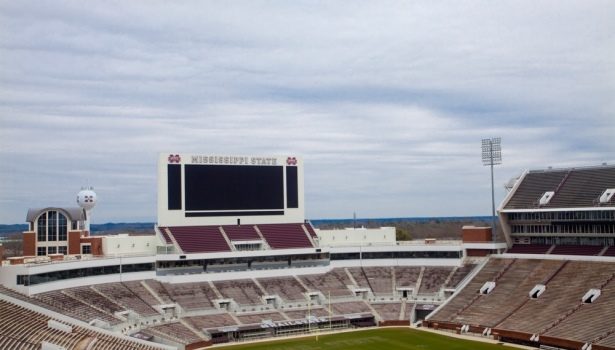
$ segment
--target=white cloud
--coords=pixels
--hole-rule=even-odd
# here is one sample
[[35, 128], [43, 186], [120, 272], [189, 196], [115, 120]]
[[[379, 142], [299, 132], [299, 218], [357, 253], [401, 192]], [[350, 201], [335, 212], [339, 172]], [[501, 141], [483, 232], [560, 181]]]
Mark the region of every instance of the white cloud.
[[[480, 163], [480, 138], [498, 136], [503, 138], [504, 164], [496, 169], [496, 184], [502, 184], [525, 168], [595, 164], [615, 161], [615, 103], [615, 64], [611, 59], [615, 49], [614, 3], [607, 1], [537, 2], [530, 1], [406, 2], [272, 2], [268, 1], [212, 2], [114, 1], [74, 2], [0, 1], [0, 223], [22, 222], [27, 208], [51, 204], [72, 205], [74, 192], [87, 183], [97, 187], [101, 199], [95, 222], [155, 220], [155, 164], [157, 152], [205, 152], [235, 154], [302, 154], [306, 161], [306, 202], [309, 218], [348, 217], [355, 210], [362, 216], [482, 215], [490, 212], [488, 171]], [[496, 195], [504, 197], [500, 186]]]

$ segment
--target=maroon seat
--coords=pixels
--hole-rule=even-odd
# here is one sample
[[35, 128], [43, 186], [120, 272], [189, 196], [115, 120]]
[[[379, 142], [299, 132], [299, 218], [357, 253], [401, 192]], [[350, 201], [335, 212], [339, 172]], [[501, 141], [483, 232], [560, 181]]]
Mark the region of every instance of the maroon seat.
[[308, 237], [303, 229], [302, 224], [266, 224], [257, 226], [271, 248], [276, 249], [299, 248], [311, 248], [313, 246]]
[[231, 251], [218, 226], [182, 226], [180, 227], [170, 227], [168, 228], [183, 252], [187, 253], [208, 252], [218, 252]]
[[222, 226], [222, 227], [228, 238], [232, 241], [241, 241], [258, 240], [262, 239], [260, 237], [252, 225], [246, 225], [242, 226], [236, 225], [229, 225], [227, 226]]
[[518, 245], [515, 245], [510, 249], [506, 252], [508, 253], [517, 254], [546, 254], [549, 249], [550, 249], [551, 245], [546, 245], [526, 244], [522, 244]]
[[602, 250], [604, 246], [595, 246], [573, 245], [557, 245], [551, 253], [551, 254], [560, 255], [582, 255], [589, 256], [598, 255]]
[[615, 257], [615, 246], [611, 246], [604, 252], [603, 256], [606, 256]]

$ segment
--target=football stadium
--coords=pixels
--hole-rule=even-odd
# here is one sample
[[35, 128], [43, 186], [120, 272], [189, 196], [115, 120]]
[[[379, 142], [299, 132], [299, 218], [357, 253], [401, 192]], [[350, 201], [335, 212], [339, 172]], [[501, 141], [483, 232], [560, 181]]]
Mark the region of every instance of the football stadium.
[[157, 221], [152, 235], [90, 235], [90, 224], [97, 200], [94, 190], [86, 187], [77, 195], [77, 206], [29, 208], [25, 214], [29, 229], [23, 232], [23, 256], [6, 258], [0, 267], [0, 349], [196, 349], [214, 347], [241, 349], [491, 349], [505, 345], [535, 348], [596, 350], [615, 349], [615, 166], [606, 164], [590, 167], [527, 170], [507, 183], [507, 194], [497, 210], [502, 239], [496, 240], [492, 227], [459, 226], [460, 240], [397, 241], [395, 227], [331, 229], [317, 229], [305, 218], [303, 158], [296, 156], [234, 156], [176, 153], [159, 154], [157, 169]]

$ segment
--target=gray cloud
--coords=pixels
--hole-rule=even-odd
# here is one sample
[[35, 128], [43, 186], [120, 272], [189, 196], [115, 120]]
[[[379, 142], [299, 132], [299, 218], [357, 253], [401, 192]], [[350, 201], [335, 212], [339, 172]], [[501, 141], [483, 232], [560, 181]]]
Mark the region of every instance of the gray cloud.
[[501, 185], [524, 168], [589, 165], [615, 161], [615, 101], [615, 64], [612, 59], [615, 50], [615, 4], [609, 1], [537, 2], [530, 1], [490, 2], [295, 2], [273, 1], [209, 2], [117, 1], [77, 2], [0, 1], [0, 219], [2, 223], [22, 222], [27, 208], [51, 204], [71, 205], [80, 186], [94, 184], [101, 199], [94, 222], [155, 220], [157, 152], [205, 152], [235, 154], [301, 154], [305, 159], [307, 216], [311, 218], [365, 216], [482, 215], [490, 213], [489, 171], [480, 163], [480, 138], [503, 136], [504, 164], [496, 169], [499, 200], [505, 195]]

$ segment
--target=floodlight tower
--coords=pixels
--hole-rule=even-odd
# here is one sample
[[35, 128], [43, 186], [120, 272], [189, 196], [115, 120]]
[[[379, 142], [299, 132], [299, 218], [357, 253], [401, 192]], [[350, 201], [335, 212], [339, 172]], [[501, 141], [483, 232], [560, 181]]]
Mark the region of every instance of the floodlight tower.
[[493, 166], [495, 165], [502, 164], [501, 145], [501, 140], [500, 136], [495, 138], [487, 139], [482, 139], [482, 161], [484, 166], [490, 166], [491, 170], [491, 186], [492, 208], [492, 238], [495, 243], [497, 231], [496, 227], [495, 203], [494, 190], [494, 175]]

